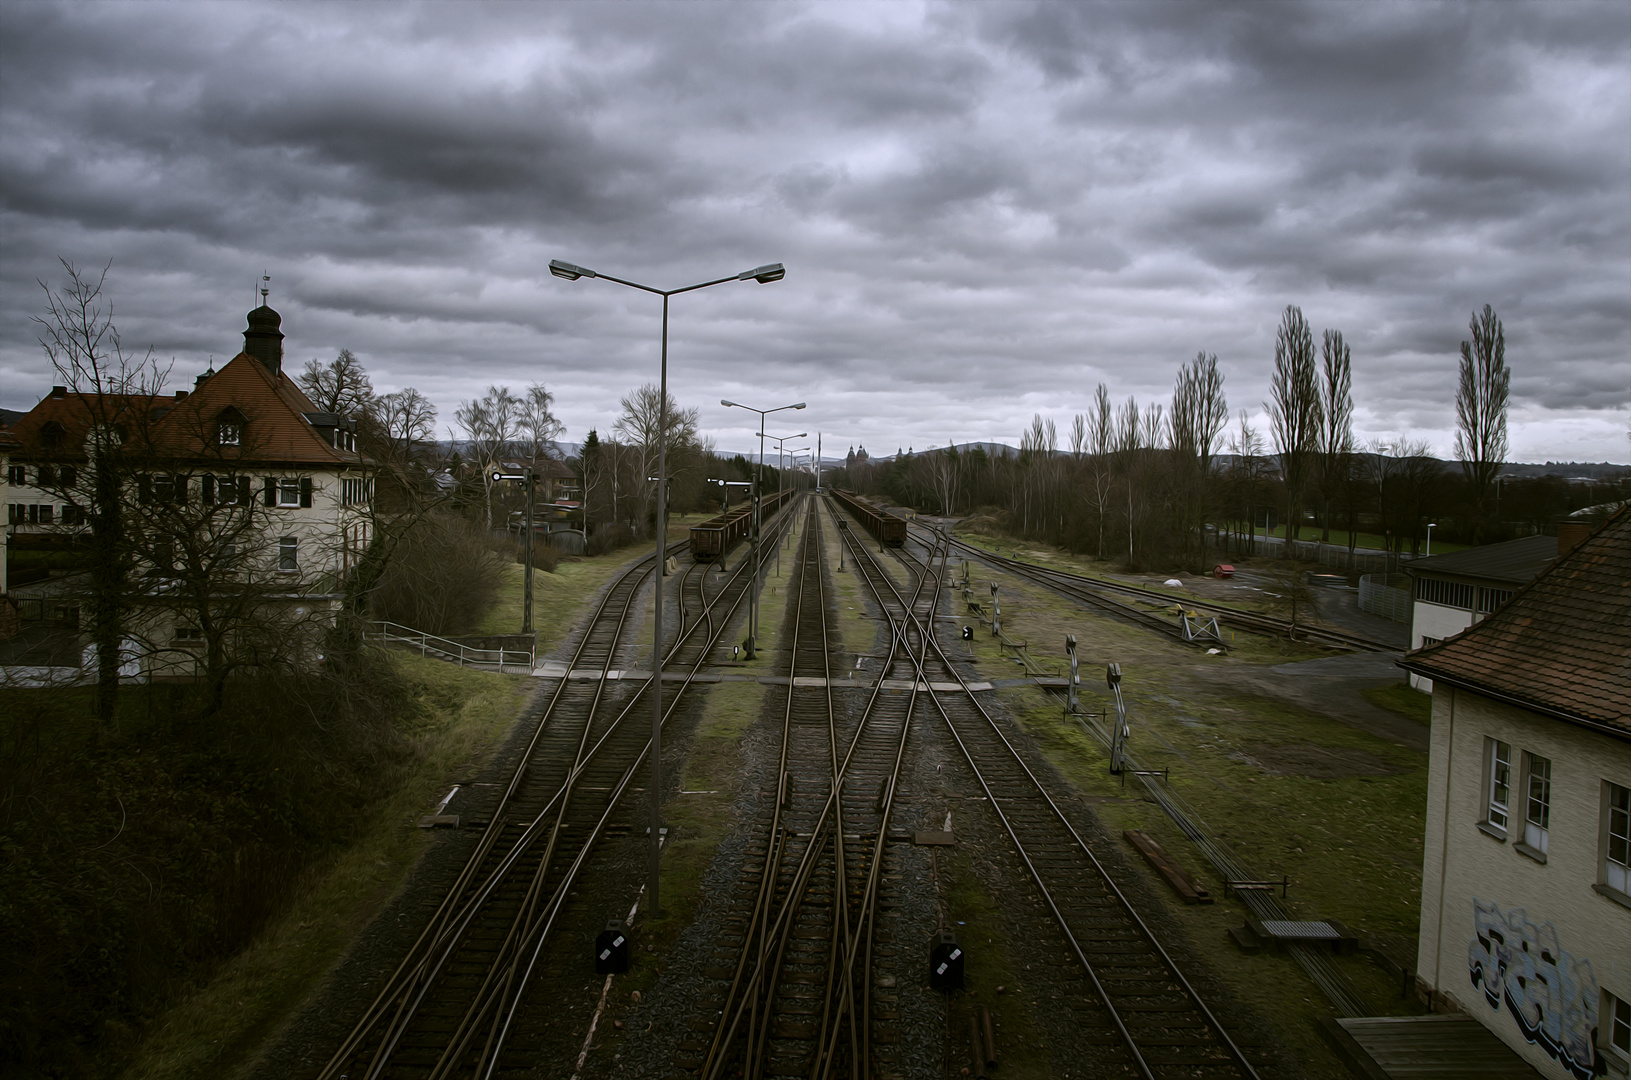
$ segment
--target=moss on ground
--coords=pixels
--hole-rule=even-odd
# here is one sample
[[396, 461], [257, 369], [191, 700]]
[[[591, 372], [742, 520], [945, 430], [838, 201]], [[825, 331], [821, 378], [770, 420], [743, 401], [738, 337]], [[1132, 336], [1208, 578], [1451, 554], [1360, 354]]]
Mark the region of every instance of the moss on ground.
[[1394, 684], [1362, 690], [1362, 695], [1370, 702], [1426, 726], [1430, 724], [1432, 699], [1431, 695], [1412, 689], [1406, 681]]
[[966, 950], [965, 990], [949, 994], [947, 1020], [951, 1046], [958, 1048], [950, 1063], [954, 1074], [969, 1061], [967, 1054], [969, 1021], [983, 1007], [991, 1010], [1000, 1056], [1000, 1069], [1003, 1076], [1044, 1077], [1051, 1075], [1047, 1047], [1032, 1018], [1040, 1002], [1031, 998], [1024, 962], [1016, 956], [1002, 909], [981, 884], [964, 849], [952, 848], [937, 856], [937, 870], [951, 920], [950, 927]]

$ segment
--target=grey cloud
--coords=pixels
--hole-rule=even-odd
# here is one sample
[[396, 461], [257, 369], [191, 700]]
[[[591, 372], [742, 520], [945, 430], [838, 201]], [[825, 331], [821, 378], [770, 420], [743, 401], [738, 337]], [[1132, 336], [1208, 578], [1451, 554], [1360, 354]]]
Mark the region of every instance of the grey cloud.
[[574, 433], [607, 425], [621, 392], [655, 374], [656, 303], [603, 282], [559, 283], [543, 267], [555, 256], [657, 284], [682, 284], [779, 258], [791, 271], [777, 286], [724, 286], [674, 303], [674, 381], [688, 404], [739, 394], [813, 401], [809, 422], [878, 451], [968, 437], [1014, 439], [1036, 409], [1079, 409], [1101, 378], [1116, 396], [1166, 397], [1174, 370], [1200, 347], [1221, 354], [1237, 409], [1265, 398], [1275, 321], [1288, 301], [1353, 340], [1365, 423], [1443, 432], [1467, 313], [1490, 301], [1506, 319], [1527, 446], [1578, 436], [1625, 399], [1620, 372], [1631, 357], [1631, 247], [1628, 28], [1613, 5], [930, 5], [924, 9], [789, 5], [7, 5], [0, 50], [0, 403], [17, 408], [48, 385], [28, 319], [60, 253], [92, 266], [109, 260], [126, 335], [195, 366], [234, 347], [253, 275], [270, 268], [294, 359], [354, 348], [388, 385], [418, 384], [447, 410], [491, 381], [551, 380]]

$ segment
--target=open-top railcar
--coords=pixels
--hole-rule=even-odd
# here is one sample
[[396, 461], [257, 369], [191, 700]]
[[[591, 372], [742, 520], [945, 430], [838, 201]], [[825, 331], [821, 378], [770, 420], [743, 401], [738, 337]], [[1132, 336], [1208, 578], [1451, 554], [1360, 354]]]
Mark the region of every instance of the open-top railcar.
[[834, 489], [834, 495], [845, 508], [862, 523], [863, 527], [884, 546], [899, 547], [905, 543], [908, 525], [904, 519], [883, 512], [848, 490]]
[[[748, 502], [731, 509], [726, 513], [700, 523], [690, 528], [690, 550], [694, 561], [709, 562], [723, 558], [737, 542], [751, 533], [753, 517], [752, 503]], [[762, 515], [766, 522], [793, 493], [790, 489], [766, 495], [763, 500]]]

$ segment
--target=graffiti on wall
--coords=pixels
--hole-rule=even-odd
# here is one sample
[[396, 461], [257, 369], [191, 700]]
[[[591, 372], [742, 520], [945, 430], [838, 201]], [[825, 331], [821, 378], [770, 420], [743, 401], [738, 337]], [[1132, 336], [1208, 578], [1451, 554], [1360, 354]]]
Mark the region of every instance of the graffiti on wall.
[[1599, 988], [1589, 960], [1576, 957], [1562, 949], [1553, 923], [1535, 924], [1521, 907], [1503, 913], [1496, 903], [1473, 899], [1476, 935], [1469, 943], [1468, 960], [1471, 983], [1482, 990], [1489, 1007], [1498, 1011], [1504, 1001], [1527, 1041], [1540, 1047], [1579, 1080], [1592, 1080], [1594, 1069]]

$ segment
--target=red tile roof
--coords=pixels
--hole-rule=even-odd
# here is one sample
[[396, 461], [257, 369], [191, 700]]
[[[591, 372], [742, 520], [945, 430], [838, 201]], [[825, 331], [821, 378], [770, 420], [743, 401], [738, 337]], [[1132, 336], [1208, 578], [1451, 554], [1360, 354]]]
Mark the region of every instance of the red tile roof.
[[[359, 454], [334, 448], [302, 414], [317, 409], [287, 374], [274, 375], [264, 364], [243, 352], [184, 396], [125, 397], [74, 393], [46, 398], [9, 429], [28, 454], [60, 460], [83, 459], [85, 436], [101, 408], [108, 418], [123, 425], [127, 435], [145, 434], [160, 453], [188, 458], [221, 459], [237, 464], [319, 467], [360, 463]], [[242, 414], [244, 422], [240, 448], [214, 446], [217, 421], [229, 407]], [[64, 429], [57, 446], [48, 446], [44, 429], [54, 420]]]
[[[155, 440], [171, 452], [193, 455], [217, 455], [235, 461], [259, 464], [341, 465], [360, 462], [358, 454], [334, 448], [301, 414], [316, 411], [316, 407], [285, 372], [274, 376], [262, 362], [242, 352], [183, 399], [178, 400], [155, 429]], [[213, 445], [217, 421], [228, 408], [235, 409], [245, 418], [241, 449], [217, 448]]]
[[1631, 506], [1622, 509], [1518, 593], [1497, 612], [1454, 637], [1408, 654], [1400, 665], [1416, 673], [1548, 715], [1631, 738]]

